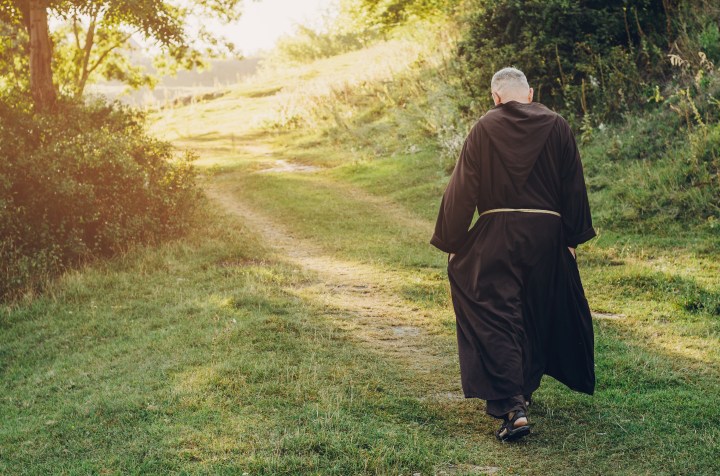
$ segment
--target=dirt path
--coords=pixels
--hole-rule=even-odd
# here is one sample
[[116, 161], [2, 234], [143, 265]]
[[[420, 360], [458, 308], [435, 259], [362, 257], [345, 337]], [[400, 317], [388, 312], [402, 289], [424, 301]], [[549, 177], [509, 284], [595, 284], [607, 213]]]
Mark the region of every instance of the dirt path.
[[368, 264], [344, 260], [330, 256], [315, 245], [297, 237], [289, 230], [239, 200], [220, 185], [214, 184], [206, 188], [207, 194], [224, 209], [241, 219], [243, 223], [255, 232], [282, 258], [317, 276], [319, 280], [303, 287], [294, 287], [288, 291], [323, 307], [327, 316], [353, 336], [375, 350], [399, 360], [418, 375], [432, 380], [434, 389], [433, 396], [442, 399], [461, 399], [459, 380], [455, 366], [456, 355], [448, 353], [447, 345], [443, 346], [440, 340], [429, 335], [429, 314], [407, 303], [394, 290], [407, 281], [407, 275], [382, 269]]

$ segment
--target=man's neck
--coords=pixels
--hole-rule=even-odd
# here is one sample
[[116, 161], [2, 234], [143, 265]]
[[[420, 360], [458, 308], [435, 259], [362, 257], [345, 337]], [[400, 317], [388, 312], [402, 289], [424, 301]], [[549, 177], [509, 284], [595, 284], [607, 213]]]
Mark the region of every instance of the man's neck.
[[510, 102], [516, 102], [522, 104], [529, 104], [532, 102], [524, 98], [519, 99], [517, 98], [507, 98], [509, 99], [505, 99], [500, 103], [502, 104], [506, 104]]

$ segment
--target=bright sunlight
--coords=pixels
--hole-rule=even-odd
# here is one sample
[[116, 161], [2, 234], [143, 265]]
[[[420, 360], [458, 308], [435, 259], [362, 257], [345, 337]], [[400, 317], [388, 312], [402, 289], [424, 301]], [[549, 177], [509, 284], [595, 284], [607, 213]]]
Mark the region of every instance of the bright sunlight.
[[0, 474], [409, 476], [612, 475], [720, 475], [720, 7], [717, 0], [541, 0], [1, 0], [0, 16]]

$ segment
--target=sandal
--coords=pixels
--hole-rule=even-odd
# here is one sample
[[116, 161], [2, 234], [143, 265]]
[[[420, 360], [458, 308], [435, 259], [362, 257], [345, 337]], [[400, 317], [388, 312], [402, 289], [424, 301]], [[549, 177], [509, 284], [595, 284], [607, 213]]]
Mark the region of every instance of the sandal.
[[[521, 410], [517, 410], [504, 416], [504, 422], [501, 427], [497, 430], [495, 434], [498, 440], [503, 441], [512, 441], [524, 437], [530, 433], [530, 428], [525, 412]], [[516, 427], [516, 421], [525, 417], [526, 423]]]

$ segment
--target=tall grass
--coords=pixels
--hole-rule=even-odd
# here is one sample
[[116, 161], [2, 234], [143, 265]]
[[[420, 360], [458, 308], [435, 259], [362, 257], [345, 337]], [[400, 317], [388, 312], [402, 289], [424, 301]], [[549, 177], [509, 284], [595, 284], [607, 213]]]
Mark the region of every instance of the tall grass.
[[[364, 66], [352, 79], [334, 80], [331, 76], [316, 80], [304, 81], [295, 88], [286, 88], [279, 94], [275, 115], [263, 125], [277, 131], [300, 129], [322, 130], [329, 139], [356, 142], [358, 147], [371, 146], [376, 147], [376, 155], [394, 152], [383, 147], [382, 143], [402, 144], [402, 150], [416, 151], [430, 146], [438, 149], [441, 168], [451, 170], [469, 127], [469, 122], [458, 107], [460, 91], [456, 84], [452, 62], [452, 53], [455, 41], [453, 35], [435, 27], [412, 39], [381, 42], [357, 53], [343, 56], [345, 61], [356, 61]], [[378, 127], [377, 134], [368, 134], [367, 128]], [[393, 136], [389, 142], [377, 136], [386, 134]]]
[[[659, 88], [649, 97], [644, 111], [625, 115], [621, 121], [598, 123], [586, 116], [577, 131], [588, 169], [587, 180], [594, 193], [593, 200], [599, 225], [634, 231], [650, 229], [661, 234], [679, 228], [678, 223], [713, 230], [720, 218], [718, 199], [720, 192], [717, 161], [717, 122], [720, 112], [716, 97], [720, 77], [707, 58], [697, 71], [692, 88], [663, 92]], [[346, 58], [370, 65], [350, 81], [335, 82], [328, 78], [304, 82], [295, 89], [286, 89], [279, 95], [276, 113], [266, 125], [275, 130], [320, 130], [331, 141], [353, 144], [373, 157], [431, 149], [438, 159], [438, 168], [448, 173], [452, 170], [467, 132], [478, 117], [473, 115], [479, 105], [466, 92], [463, 65], [454, 60], [455, 38], [435, 31], [420, 43], [385, 42]]]

